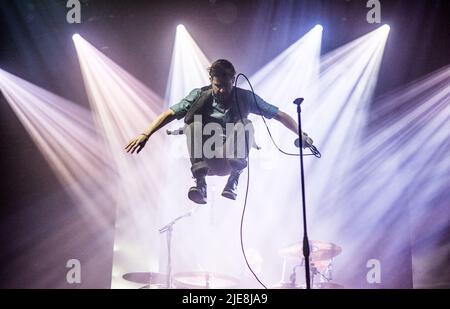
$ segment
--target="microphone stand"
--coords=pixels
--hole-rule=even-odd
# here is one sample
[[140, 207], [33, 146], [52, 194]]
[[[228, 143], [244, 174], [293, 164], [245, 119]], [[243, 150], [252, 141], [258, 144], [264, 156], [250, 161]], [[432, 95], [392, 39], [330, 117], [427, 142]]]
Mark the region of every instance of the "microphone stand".
[[298, 123], [298, 130], [300, 145], [300, 161], [301, 183], [302, 202], [303, 218], [303, 232], [304, 230], [303, 239], [303, 253], [305, 261], [305, 266], [306, 288], [311, 290], [310, 275], [310, 263], [309, 259], [310, 255], [310, 249], [308, 237], [307, 232], [306, 209], [304, 177], [303, 151], [303, 143], [301, 123], [301, 109], [300, 105], [305, 100], [302, 98], [296, 98], [293, 103], [297, 105]]
[[185, 217], [191, 216], [199, 207], [198, 205], [197, 207], [182, 215], [176, 218], [158, 230], [160, 234], [167, 232], [167, 243], [168, 253], [167, 274], [167, 281], [166, 283], [167, 287], [165, 288], [170, 289], [172, 286], [172, 278], [171, 271], [172, 273], [171, 258], [171, 242], [173, 227], [176, 222], [181, 219]]

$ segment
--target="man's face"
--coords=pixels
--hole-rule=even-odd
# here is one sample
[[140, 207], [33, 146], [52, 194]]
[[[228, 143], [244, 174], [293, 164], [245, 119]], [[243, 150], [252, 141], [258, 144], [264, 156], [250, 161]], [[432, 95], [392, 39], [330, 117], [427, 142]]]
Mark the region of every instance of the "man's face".
[[235, 77], [229, 78], [210, 77], [210, 80], [212, 85], [212, 89], [214, 94], [221, 102], [225, 102], [229, 97], [233, 88], [234, 78]]

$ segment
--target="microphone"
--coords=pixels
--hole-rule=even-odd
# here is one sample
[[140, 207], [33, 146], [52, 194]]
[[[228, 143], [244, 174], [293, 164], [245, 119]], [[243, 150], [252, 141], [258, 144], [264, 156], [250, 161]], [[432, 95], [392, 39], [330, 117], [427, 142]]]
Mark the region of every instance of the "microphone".
[[300, 105], [304, 100], [304, 98], [296, 98], [293, 103], [296, 105]]
[[[304, 137], [303, 142], [303, 148], [311, 147], [313, 143], [313, 140], [305, 133], [303, 133]], [[294, 142], [295, 146], [299, 148], [301, 143], [299, 138], [297, 138]]]
[[[311, 150], [312, 154], [318, 158], [321, 158], [321, 154], [317, 148], [313, 145], [313, 140], [308, 136], [304, 133], [305, 137], [304, 141], [303, 142], [303, 149], [308, 148]], [[296, 147], [300, 147], [300, 141], [298, 137], [294, 142], [294, 143]]]

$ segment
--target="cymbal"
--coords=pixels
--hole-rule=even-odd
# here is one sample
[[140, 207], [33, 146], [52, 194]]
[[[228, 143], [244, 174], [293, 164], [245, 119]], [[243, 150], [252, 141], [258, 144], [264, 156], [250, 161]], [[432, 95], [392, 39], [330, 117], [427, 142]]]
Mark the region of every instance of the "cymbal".
[[328, 260], [315, 260], [311, 262], [311, 267], [315, 267], [318, 271], [322, 271], [322, 272], [326, 270], [326, 268], [330, 265], [330, 261]]
[[143, 284], [165, 284], [167, 280], [167, 275], [161, 273], [149, 272], [134, 272], [132, 273], [127, 273], [123, 275], [123, 279], [133, 282]]
[[271, 287], [273, 289], [303, 289], [306, 288], [300, 285], [294, 284], [293, 284], [289, 282], [280, 282]]
[[[280, 282], [270, 288], [275, 289], [306, 289], [306, 284], [293, 284], [289, 282]], [[315, 283], [312, 287], [312, 289], [344, 289], [344, 286], [335, 283], [329, 282], [322, 282], [318, 283]]]
[[[328, 260], [336, 256], [341, 253], [342, 249], [334, 243], [321, 241], [312, 240], [308, 243], [310, 243], [310, 259], [314, 261], [324, 260]], [[279, 250], [279, 255], [287, 257], [298, 257], [303, 258], [303, 242], [298, 242], [286, 247]]]
[[202, 289], [209, 288], [213, 289], [230, 288], [237, 286], [239, 282], [236, 278], [230, 276], [214, 273], [202, 271], [198, 271], [196, 272], [186, 272], [178, 273], [173, 276], [173, 281], [176, 288], [182, 288], [193, 289], [197, 288]]
[[316, 289], [344, 289], [344, 286], [341, 285], [336, 283], [330, 282], [321, 282], [319, 283], [315, 283], [313, 288]]
[[167, 289], [167, 284], [165, 283], [158, 283], [154, 284], [148, 284], [144, 286], [139, 288], [140, 289]]

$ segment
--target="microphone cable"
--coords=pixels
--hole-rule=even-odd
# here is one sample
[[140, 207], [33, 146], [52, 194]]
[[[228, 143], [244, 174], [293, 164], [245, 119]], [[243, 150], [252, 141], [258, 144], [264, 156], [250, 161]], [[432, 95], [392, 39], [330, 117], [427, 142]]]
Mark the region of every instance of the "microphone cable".
[[234, 91], [236, 103], [238, 110], [241, 122], [244, 128], [245, 150], [247, 154], [247, 180], [245, 196], [243, 209], [241, 217], [240, 226], [240, 238], [241, 250], [248, 268], [251, 272], [257, 281], [267, 290], [267, 286], [261, 281], [257, 275], [253, 270], [248, 261], [245, 251], [243, 240], [243, 226], [245, 213], [247, 204], [249, 187], [250, 179], [250, 159], [249, 152], [250, 150], [247, 135], [245, 131], [245, 126], [240, 108], [238, 100], [237, 89], [236, 84], [237, 86], [237, 81], [240, 76], [247, 77], [241, 73], [236, 76], [235, 82]]
[[[249, 80], [244, 74], [240, 73], [239, 73], [236, 79], [240, 76], [243, 76], [246, 80], [251, 89], [255, 105], [256, 105], [260, 113], [260, 115], [265, 126], [267, 130], [269, 136], [272, 142], [277, 149], [277, 150], [286, 155], [293, 156], [300, 156], [300, 154], [296, 153], [289, 153], [279, 148], [279, 147], [275, 141], [269, 128], [262, 114], [262, 112], [257, 102], [256, 96], [252, 86]], [[304, 154], [304, 156], [308, 156], [313, 155], [320, 159], [321, 155], [315, 146], [311, 145], [307, 147], [311, 150], [312, 154]], [[236, 86], [236, 81], [235, 84]]]

